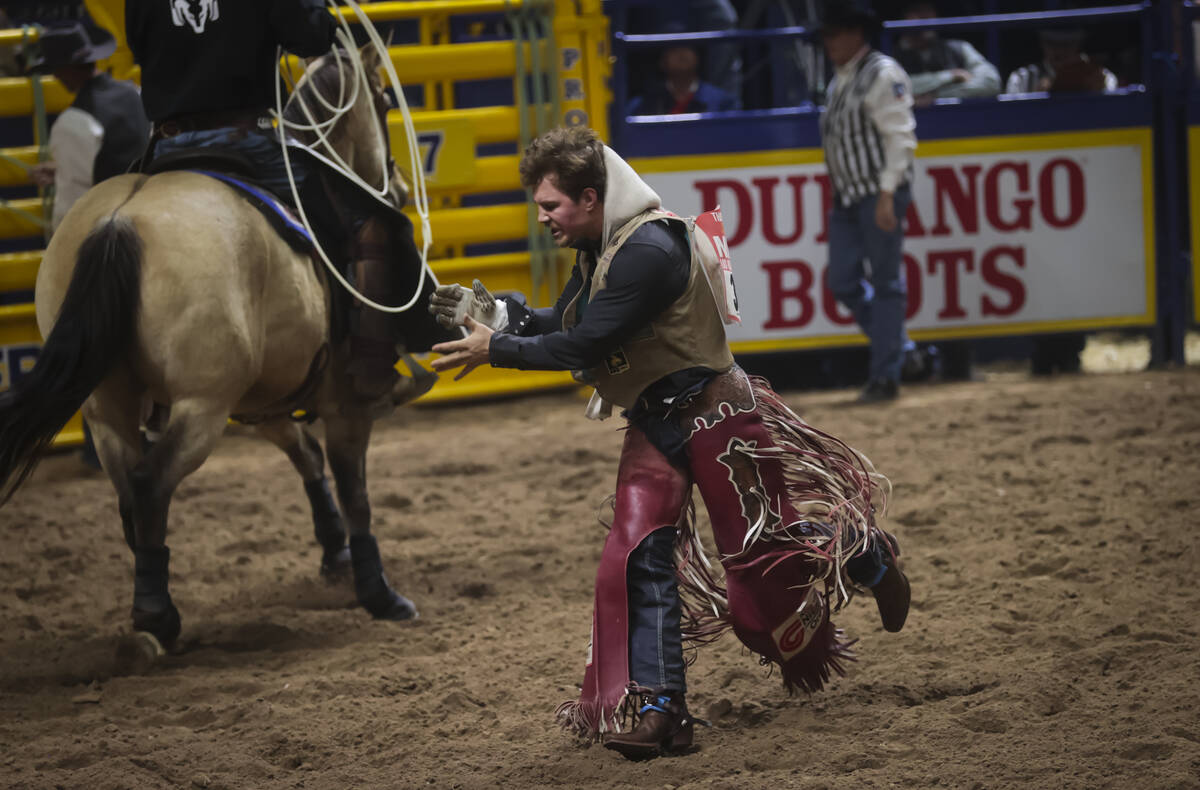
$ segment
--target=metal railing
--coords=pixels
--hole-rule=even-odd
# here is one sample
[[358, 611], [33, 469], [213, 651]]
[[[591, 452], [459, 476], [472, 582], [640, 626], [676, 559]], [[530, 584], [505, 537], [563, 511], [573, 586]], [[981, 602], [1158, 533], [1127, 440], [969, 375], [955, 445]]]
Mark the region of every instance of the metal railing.
[[[1135, 20], [1139, 27], [1144, 75], [1150, 74], [1152, 58], [1152, 2], [1145, 1], [1114, 6], [1091, 7], [1061, 11], [945, 17], [925, 20], [892, 20], [884, 22], [880, 37], [880, 50], [891, 53], [895, 37], [908, 31], [931, 30], [942, 32], [986, 32], [992, 40], [988, 59], [994, 63], [999, 46], [996, 38], [1001, 30], [1077, 26], [1081, 24]], [[622, 117], [629, 98], [628, 53], [685, 43], [707, 46], [717, 43], [752, 41], [787, 41], [812, 37], [813, 29], [804, 25], [756, 30], [739, 29], [658, 34], [634, 34], [621, 30], [614, 30], [614, 105], [617, 117]], [[753, 118], [757, 110], [730, 110], [717, 113], [688, 114], [687, 119], [694, 120], [698, 117]], [[626, 19], [624, 2], [614, 2], [614, 19]], [[796, 109], [816, 111], [815, 104], [794, 105]], [[811, 85], [813, 93], [820, 93], [824, 85]], [[959, 103], [961, 99], [948, 99], [940, 103]], [[672, 120], [659, 115], [658, 120]]]
[[[933, 29], [941, 33], [977, 32], [986, 35], [988, 60], [998, 62], [1000, 33], [1011, 30], [1121, 23], [1137, 26], [1142, 84], [1117, 91], [1124, 94], [1143, 94], [1148, 99], [1139, 106], [1154, 134], [1154, 218], [1157, 321], [1153, 336], [1154, 361], [1184, 363], [1184, 333], [1188, 324], [1200, 319], [1200, 304], [1188, 311], [1188, 295], [1200, 303], [1200, 282], [1188, 289], [1190, 247], [1200, 258], [1200, 240], [1187, 238], [1200, 232], [1200, 206], [1189, 206], [1188, 146], [1179, 131], [1190, 110], [1194, 122], [1200, 124], [1200, 81], [1196, 80], [1194, 43], [1190, 24], [1200, 18], [1198, 3], [1192, 0], [1180, 4], [1144, 2], [1056, 11], [990, 14], [921, 20], [885, 21], [880, 36], [880, 48], [887, 52], [902, 33]], [[644, 131], [677, 123], [703, 126], [707, 121], [720, 122], [722, 128], [738, 130], [737, 122], [751, 124], [779, 119], [814, 124], [818, 108], [812, 103], [762, 110], [733, 110], [682, 115], [624, 117], [629, 95], [628, 55], [683, 42], [705, 47], [721, 42], [785, 41], [810, 36], [811, 30], [802, 26], [765, 30], [729, 30], [671, 34], [629, 34], [622, 24], [614, 24], [615, 137], [620, 140], [623, 133]], [[975, 108], [995, 106], [995, 98], [937, 99], [936, 106], [967, 104]], [[1003, 97], [1007, 100], [1041, 100], [1049, 108], [1058, 107], [1058, 98], [1038, 93]], [[614, 20], [627, 20], [629, 0], [612, 0]], [[1105, 95], [1071, 100], [1094, 102], [1097, 107], [1110, 99]], [[952, 124], [954, 108], [948, 106], [940, 117]], [[1192, 201], [1200, 203], [1200, 188], [1191, 184]], [[1200, 141], [1199, 125], [1192, 136]]]

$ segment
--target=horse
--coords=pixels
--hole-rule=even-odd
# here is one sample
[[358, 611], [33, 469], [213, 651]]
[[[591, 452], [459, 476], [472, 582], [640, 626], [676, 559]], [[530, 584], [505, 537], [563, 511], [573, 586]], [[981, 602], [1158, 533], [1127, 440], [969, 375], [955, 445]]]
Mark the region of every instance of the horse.
[[[115, 489], [125, 540], [135, 556], [132, 626], [156, 656], [173, 647], [181, 631], [181, 619], [169, 592], [168, 508], [175, 488], [210, 456], [233, 414], [258, 424], [258, 431], [285, 452], [303, 480], [326, 575], [350, 565], [357, 600], [373, 617], [399, 621], [417, 617], [417, 607], [389, 584], [370, 525], [371, 514], [366, 488], [366, 452], [377, 407], [352, 396], [346, 372], [347, 346], [332, 335], [333, 287], [309, 254], [295, 250], [235, 189], [210, 176], [187, 170], [150, 174], [128, 174], [99, 183], [72, 207], [46, 249], [35, 286], [36, 317], [45, 343], [35, 366], [14, 388], [0, 396], [0, 505], [10, 497], [66, 422], [81, 406], [102, 466]], [[330, 145], [367, 185], [404, 184], [387, 150], [386, 115], [389, 105], [379, 80], [380, 57], [369, 47], [362, 54], [370, 90], [357, 90], [351, 107], [326, 133]], [[299, 97], [307, 96], [308, 118], [339, 99], [340, 72], [355, 55], [337, 48], [309, 65], [289, 100], [287, 118]], [[316, 437], [290, 417], [298, 408], [324, 421], [326, 450], [341, 508], [332, 498], [325, 473], [325, 453]]]

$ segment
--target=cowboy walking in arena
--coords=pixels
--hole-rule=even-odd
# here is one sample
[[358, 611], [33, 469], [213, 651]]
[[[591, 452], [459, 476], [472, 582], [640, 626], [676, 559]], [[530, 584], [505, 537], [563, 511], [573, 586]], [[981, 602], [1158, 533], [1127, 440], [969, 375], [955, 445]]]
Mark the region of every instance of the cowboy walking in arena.
[[851, 311], [858, 325], [870, 342], [869, 380], [858, 399], [861, 403], [889, 402], [898, 397], [900, 376], [907, 361], [921, 358], [905, 331], [907, 292], [902, 256], [903, 222], [911, 197], [913, 153], [917, 145], [910, 78], [896, 61], [869, 46], [870, 38], [881, 26], [873, 12], [859, 9], [857, 0], [831, 0], [825, 4], [820, 31], [824, 47], [836, 70], [820, 125], [825, 159], [834, 192], [829, 222], [829, 287], [837, 299]]
[[[875, 506], [882, 506], [881, 479], [859, 453], [802, 422], [761, 379], [748, 377], [734, 362], [722, 326], [732, 302], [719, 299], [697, 247], [698, 226], [662, 210], [659, 196], [590, 129], [575, 127], [551, 130], [528, 146], [520, 165], [521, 176], [557, 246], [577, 250], [571, 278], [554, 308], [528, 309], [518, 298], [495, 299], [482, 287], [441, 286], [430, 299], [430, 310], [446, 325], [464, 324], [470, 336], [433, 347], [445, 356], [432, 363], [437, 371], [463, 367], [460, 377], [478, 366], [576, 371], [597, 389], [588, 413], [601, 416], [615, 403], [629, 420], [617, 474], [614, 515], [596, 577], [592, 638], [581, 696], [558, 709], [562, 724], [634, 760], [689, 750], [695, 724], [686, 704], [684, 641], [709, 641], [729, 626], [749, 648], [779, 665], [786, 687], [816, 691], [848, 655], [848, 646], [828, 618], [858, 588], [872, 590], [885, 630], [898, 631], [905, 622], [910, 596], [908, 581], [898, 566], [896, 540], [875, 525]], [[725, 575], [721, 583], [710, 574], [692, 520], [691, 488], [694, 482], [706, 504]]]

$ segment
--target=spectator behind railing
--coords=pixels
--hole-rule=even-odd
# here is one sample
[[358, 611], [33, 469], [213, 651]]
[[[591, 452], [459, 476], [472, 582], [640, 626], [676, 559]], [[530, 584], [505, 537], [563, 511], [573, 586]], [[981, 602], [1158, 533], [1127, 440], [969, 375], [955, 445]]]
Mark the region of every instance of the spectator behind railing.
[[1118, 89], [1117, 77], [1110, 71], [1093, 62], [1081, 49], [1086, 35], [1082, 29], [1051, 28], [1040, 31], [1039, 35], [1043, 56], [1042, 61], [1019, 68], [1010, 75], [1006, 87], [1006, 93], [1013, 94], [1048, 91], [1053, 92], [1110, 92]]
[[[738, 25], [738, 15], [730, 0], [689, 0], [683, 3], [635, 4], [630, 13], [630, 33], [679, 33], [687, 31], [718, 31], [735, 29]], [[741, 43], [737, 41], [710, 43], [698, 51], [701, 70], [706, 81], [734, 99], [734, 109], [741, 109], [742, 65]], [[646, 93], [649, 88], [637, 79], [638, 66], [649, 68], [649, 63], [639, 63], [631, 67], [631, 94]]]
[[17, 26], [25, 24], [35, 24], [46, 25], [57, 22], [84, 20], [89, 18], [83, 0], [3, 0], [4, 10], [10, 22]]
[[693, 46], [683, 43], [663, 49], [659, 61], [661, 79], [647, 84], [643, 94], [635, 97], [628, 104], [628, 115], [661, 115], [732, 110], [738, 108], [735, 97], [718, 87], [699, 79], [699, 54]]
[[[990, 97], [1000, 93], [1001, 82], [998, 70], [969, 43], [963, 40], [942, 38], [936, 30], [919, 30], [901, 34], [894, 55], [911, 79], [915, 103], [919, 106], [928, 105], [938, 98]], [[935, 0], [910, 0], [902, 5], [902, 18], [909, 20], [936, 19], [939, 15], [939, 8]]]

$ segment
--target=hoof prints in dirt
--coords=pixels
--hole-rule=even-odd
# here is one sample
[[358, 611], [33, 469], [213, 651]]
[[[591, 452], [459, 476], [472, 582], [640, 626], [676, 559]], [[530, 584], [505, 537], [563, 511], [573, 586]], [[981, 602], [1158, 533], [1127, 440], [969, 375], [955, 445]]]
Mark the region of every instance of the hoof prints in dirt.
[[441, 463], [435, 464], [423, 470], [419, 470], [410, 474], [417, 477], [453, 477], [457, 476], [470, 477], [487, 474], [495, 471], [495, 467], [487, 464], [466, 462], [462, 463]]

